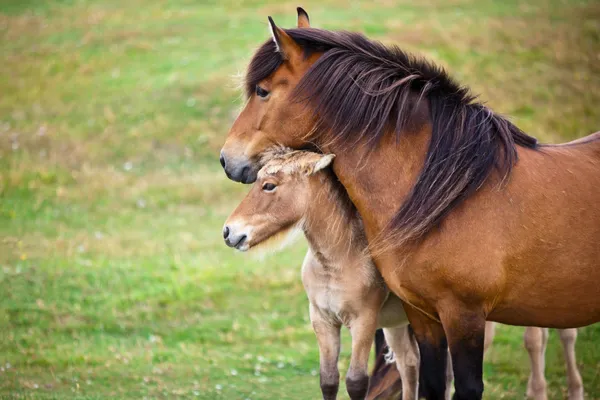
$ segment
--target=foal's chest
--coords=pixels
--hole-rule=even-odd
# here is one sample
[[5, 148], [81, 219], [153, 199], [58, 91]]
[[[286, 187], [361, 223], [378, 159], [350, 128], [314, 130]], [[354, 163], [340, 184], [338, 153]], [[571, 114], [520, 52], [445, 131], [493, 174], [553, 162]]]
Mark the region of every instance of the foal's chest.
[[360, 267], [349, 265], [325, 265], [309, 250], [302, 268], [302, 280], [310, 302], [315, 307], [322, 313], [333, 319], [346, 325], [359, 314], [366, 304], [371, 303], [368, 298], [376, 291], [373, 286], [373, 280], [370, 274], [363, 273]]

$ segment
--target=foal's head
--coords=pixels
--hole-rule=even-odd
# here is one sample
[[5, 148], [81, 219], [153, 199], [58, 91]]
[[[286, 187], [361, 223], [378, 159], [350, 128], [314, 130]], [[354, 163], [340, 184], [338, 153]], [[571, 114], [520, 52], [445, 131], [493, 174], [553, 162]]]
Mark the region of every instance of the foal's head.
[[257, 180], [243, 200], [226, 221], [223, 231], [224, 240], [228, 246], [244, 251], [267, 242], [284, 240], [300, 228], [314, 192], [311, 189], [311, 181], [317, 177], [318, 173], [328, 166], [335, 156], [331, 154], [326, 155], [303, 151], [292, 151], [273, 155], [267, 155], [269, 160], [258, 173]]

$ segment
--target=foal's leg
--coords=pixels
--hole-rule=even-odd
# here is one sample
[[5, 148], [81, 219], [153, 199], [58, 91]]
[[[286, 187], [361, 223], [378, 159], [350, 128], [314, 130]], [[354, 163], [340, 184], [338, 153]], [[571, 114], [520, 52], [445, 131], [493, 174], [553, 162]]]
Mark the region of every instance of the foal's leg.
[[402, 381], [402, 400], [418, 400], [419, 368], [419, 351], [418, 344], [408, 325], [404, 326], [389, 328], [384, 328], [384, 332], [386, 340], [394, 354], [395, 361]]
[[559, 330], [560, 339], [563, 345], [564, 354], [567, 368], [567, 373], [569, 392], [569, 400], [583, 400], [584, 396], [583, 393], [583, 386], [582, 379], [576, 364], [575, 345], [577, 334], [577, 329], [567, 329]]
[[460, 304], [452, 304], [439, 308], [441, 320], [448, 339], [451, 354], [455, 385], [454, 400], [478, 400], [482, 398], [483, 392], [483, 360], [485, 329], [485, 316], [481, 308], [469, 308]]
[[350, 365], [346, 377], [346, 387], [349, 395], [352, 400], [364, 400], [367, 394], [369, 382], [368, 369], [368, 362], [371, 350], [372, 343], [377, 327], [377, 312], [369, 313], [368, 311], [365, 316], [362, 316], [351, 322], [350, 329], [352, 340], [352, 349]]
[[547, 400], [547, 383], [544, 375], [545, 365], [545, 354], [548, 337], [548, 328], [526, 327], [524, 337], [524, 344], [529, 354], [531, 367], [527, 388], [527, 397], [537, 400]]
[[340, 349], [340, 325], [324, 318], [318, 310], [311, 304], [310, 307], [310, 316], [312, 324], [318, 343], [320, 355], [320, 386], [324, 400], [335, 400], [339, 389], [339, 371], [337, 366]]
[[445, 399], [446, 385], [446, 366], [448, 358], [447, 342], [442, 325], [427, 316], [407, 303], [402, 304], [415, 334], [419, 348], [420, 358], [419, 377], [420, 385], [419, 389], [421, 396], [429, 400], [440, 400]]

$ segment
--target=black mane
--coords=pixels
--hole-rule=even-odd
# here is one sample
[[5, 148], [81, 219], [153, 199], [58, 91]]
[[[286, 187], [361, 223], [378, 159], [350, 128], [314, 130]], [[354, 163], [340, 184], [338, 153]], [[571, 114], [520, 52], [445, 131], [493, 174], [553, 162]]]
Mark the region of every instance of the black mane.
[[[304, 50], [306, 57], [315, 52], [323, 53], [302, 78], [292, 95], [294, 101], [304, 102], [313, 110], [317, 125], [310, 140], [316, 143], [335, 143], [344, 150], [362, 142], [374, 146], [385, 133], [393, 132], [398, 136], [408, 128], [421, 101], [426, 101], [430, 112], [429, 121], [432, 127], [432, 135], [423, 168], [412, 191], [388, 226], [392, 238], [403, 243], [420, 238], [441, 221], [450, 211], [482, 186], [492, 171], [497, 168], [502, 178], [507, 178], [517, 158], [516, 145], [531, 148], [537, 148], [537, 141], [523, 132], [509, 121], [476, 101], [467, 88], [458, 84], [440, 67], [405, 52], [395, 46], [387, 47], [360, 34], [305, 28], [285, 30]], [[284, 62], [273, 41], [269, 40], [262, 45], [251, 61], [246, 78], [246, 90], [248, 97], [254, 93], [256, 84], [270, 75]]]

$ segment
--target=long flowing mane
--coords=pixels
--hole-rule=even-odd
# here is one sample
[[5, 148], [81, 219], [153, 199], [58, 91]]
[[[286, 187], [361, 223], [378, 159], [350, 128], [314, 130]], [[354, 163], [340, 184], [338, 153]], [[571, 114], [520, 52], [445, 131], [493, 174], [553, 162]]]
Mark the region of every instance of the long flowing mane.
[[[538, 142], [510, 122], [483, 105], [464, 87], [452, 80], [444, 69], [421, 58], [410, 55], [396, 46], [387, 47], [360, 34], [348, 32], [338, 32], [309, 28], [285, 30], [303, 48], [306, 57], [316, 52], [323, 53], [302, 78], [292, 95], [292, 100], [306, 103], [313, 111], [317, 122], [310, 139], [318, 144], [335, 142], [344, 149], [363, 143], [374, 147], [385, 133], [392, 131], [398, 136], [407, 129], [415, 116], [420, 101], [427, 101], [432, 129], [432, 135], [423, 168], [410, 194], [388, 225], [388, 233], [395, 242], [406, 242], [418, 239], [440, 223], [445, 216], [466, 198], [480, 188], [495, 168], [503, 179], [507, 178], [517, 158], [516, 145], [534, 149]], [[273, 41], [269, 40], [262, 45], [253, 57], [246, 75], [246, 91], [248, 96], [254, 93], [256, 84], [270, 75], [284, 62]]]

